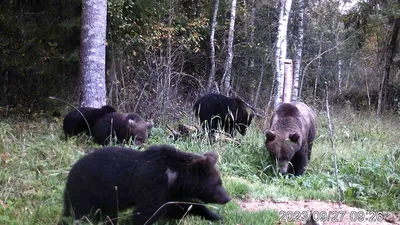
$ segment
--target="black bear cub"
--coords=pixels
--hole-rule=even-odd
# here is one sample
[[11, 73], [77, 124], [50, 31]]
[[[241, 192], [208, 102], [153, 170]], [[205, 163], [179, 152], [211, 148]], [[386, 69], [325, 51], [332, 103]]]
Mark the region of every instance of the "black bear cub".
[[140, 146], [146, 141], [153, 126], [153, 123], [144, 121], [137, 113], [109, 113], [97, 121], [95, 125], [93, 130], [93, 134], [95, 142], [101, 145], [108, 145], [113, 138], [117, 138], [119, 143], [123, 143], [128, 142], [131, 138], [135, 143], [135, 145]]
[[66, 136], [70, 136], [77, 135], [81, 133], [85, 132], [90, 136], [93, 132], [93, 128], [97, 120], [98, 120], [105, 115], [109, 113], [116, 112], [116, 110], [112, 106], [106, 105], [100, 108], [84, 107], [80, 107], [73, 110], [68, 113], [65, 117], [63, 121], [63, 129], [66, 135]]
[[240, 99], [236, 97], [230, 98], [226, 96], [219, 94], [214, 93], [210, 93], [203, 96], [198, 99], [195, 103], [193, 107], [194, 112], [196, 117], [198, 117], [204, 129], [209, 128], [211, 136], [218, 128], [221, 128], [227, 133], [233, 136], [235, 128], [241, 135], [245, 135], [247, 127], [251, 124], [254, 114], [247, 112], [247, 108], [244, 102]]
[[141, 151], [119, 147], [109, 147], [96, 150], [85, 156], [75, 163], [69, 173], [64, 194], [64, 217], [73, 216], [76, 221], [85, 217], [105, 220], [109, 224], [117, 224], [118, 212], [128, 208], [135, 207], [132, 217], [135, 225], [152, 224], [159, 219], [175, 219], [183, 217], [190, 205], [182, 203], [168, 204], [160, 209], [165, 203], [177, 201], [194, 203], [188, 214], [200, 216], [208, 220], [218, 220], [222, 217], [212, 212], [206, 206], [196, 204], [196, 200], [207, 203], [225, 204], [231, 200], [223, 186], [216, 165], [218, 158], [216, 153], [210, 152], [203, 155], [182, 152], [171, 146], [161, 145], [159, 146], [150, 146], [146, 151]]

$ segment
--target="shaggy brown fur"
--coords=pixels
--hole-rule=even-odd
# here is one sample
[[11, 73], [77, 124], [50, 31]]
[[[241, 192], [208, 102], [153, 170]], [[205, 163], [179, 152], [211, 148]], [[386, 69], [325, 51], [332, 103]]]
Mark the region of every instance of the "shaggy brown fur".
[[303, 103], [299, 102], [292, 102], [290, 103], [282, 103], [275, 111], [272, 116], [270, 127], [269, 129], [265, 131], [265, 144], [272, 158], [277, 161], [281, 174], [291, 173], [297, 176], [303, 174], [311, 156], [312, 144], [316, 136], [317, 126], [316, 116], [312, 109]]

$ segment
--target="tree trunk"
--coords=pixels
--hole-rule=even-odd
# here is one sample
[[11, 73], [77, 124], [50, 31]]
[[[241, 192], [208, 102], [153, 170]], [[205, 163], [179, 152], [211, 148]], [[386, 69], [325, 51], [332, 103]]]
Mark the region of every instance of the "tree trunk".
[[316, 93], [317, 95], [317, 91], [319, 76], [322, 72], [321, 71], [321, 58], [323, 39], [323, 31], [321, 31], [319, 42], [319, 50], [318, 55], [321, 57], [318, 57], [318, 65], [316, 74], [314, 83], [313, 100], [313, 104], [314, 108], [316, 104], [316, 97], [317, 99]]
[[234, 33], [234, 29], [236, 14], [236, 0], [232, 0], [231, 9], [230, 24], [229, 28], [227, 52], [227, 56], [225, 64], [225, 69], [222, 80], [221, 81], [221, 88], [222, 94], [229, 95], [229, 94], [231, 87], [230, 83], [231, 81], [231, 75], [233, 56], [233, 45]]
[[106, 104], [105, 66], [106, 42], [107, 9], [107, 0], [84, 0], [82, 3], [82, 15], [81, 38], [81, 48], [80, 52], [81, 64], [81, 106], [94, 107], [100, 107]]
[[[249, 43], [251, 47], [251, 49], [254, 49], [254, 40], [255, 22], [255, 13], [256, 7], [255, 0], [251, 0], [250, 3], [250, 22], [249, 26], [250, 32], [249, 39]], [[250, 59], [250, 66], [252, 72], [254, 68], [254, 58], [251, 54]]]
[[283, 102], [290, 102], [292, 101], [293, 83], [293, 64], [292, 60], [288, 59], [287, 58], [284, 62], [284, 75]]
[[286, 59], [287, 39], [287, 29], [290, 9], [292, 0], [281, 0], [280, 3], [279, 26], [278, 24], [278, 35], [276, 44], [275, 65], [275, 88], [274, 105], [275, 110], [282, 101], [284, 73], [284, 60]]
[[257, 108], [257, 104], [261, 88], [262, 83], [263, 81], [263, 77], [265, 69], [265, 63], [262, 63], [259, 76], [257, 88], [254, 100], [253, 99], [254, 105], [254, 107]]
[[335, 36], [336, 45], [338, 45], [337, 49], [338, 63], [338, 74], [337, 72], [338, 78], [338, 93], [339, 95], [342, 94], [342, 62], [340, 54], [339, 37], [339, 31], [338, 31]]
[[[250, 30], [249, 34], [249, 38], [248, 42], [249, 42], [250, 51], [249, 60], [250, 74], [255, 74], [255, 62], [254, 51], [255, 47], [254, 42], [255, 20], [255, 13], [256, 7], [255, 0], [250, 0], [250, 18], [249, 25], [248, 29]], [[253, 80], [250, 87], [251, 89], [251, 95], [254, 103], [256, 97], [258, 93], [256, 93], [258, 88], [256, 88], [257, 84], [256, 79], [253, 79]]]
[[341, 33], [342, 30], [344, 30], [342, 25], [342, 21], [340, 20], [339, 16], [335, 16], [334, 20], [335, 22], [335, 43], [337, 47], [336, 50], [337, 55], [338, 59], [338, 70], [337, 74], [338, 84], [337, 82], [338, 94], [341, 95], [342, 93], [342, 67], [341, 48], [341, 44], [340, 44], [342, 40]]
[[214, 9], [212, 19], [212, 23], [210, 33], [210, 46], [211, 50], [210, 54], [211, 64], [211, 68], [208, 81], [207, 84], [207, 91], [210, 92], [214, 83], [215, 79], [216, 68], [215, 55], [215, 45], [214, 40], [215, 32], [218, 22], [217, 18], [219, 6], [219, 0], [215, 0], [214, 5]]
[[[165, 115], [165, 111], [166, 105], [169, 101], [171, 92], [171, 84], [172, 64], [172, 46], [171, 41], [173, 33], [171, 32], [170, 32], [167, 38], [167, 61], [165, 78], [164, 87], [163, 108], [163, 114], [161, 115]], [[169, 12], [168, 25], [171, 31], [173, 26], [174, 12], [174, 0], [170, 0], [170, 7]]]
[[298, 0], [299, 7], [298, 22], [298, 30], [296, 44], [296, 50], [294, 66], [293, 88], [292, 100], [296, 101], [300, 100], [299, 91], [299, 84], [301, 73], [302, 52], [303, 48], [304, 30], [304, 0]]
[[387, 91], [389, 82], [389, 78], [391, 66], [396, 49], [397, 41], [400, 28], [400, 18], [396, 18], [394, 21], [393, 28], [390, 41], [387, 47], [385, 63], [385, 69], [382, 81], [380, 87], [379, 91], [379, 95], [377, 111], [377, 117], [379, 117], [387, 103]]

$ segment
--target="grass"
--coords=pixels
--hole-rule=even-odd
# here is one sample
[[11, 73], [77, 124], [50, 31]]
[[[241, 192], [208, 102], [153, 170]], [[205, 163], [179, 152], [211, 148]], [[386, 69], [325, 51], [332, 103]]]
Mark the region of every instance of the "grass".
[[[269, 157], [264, 148], [262, 132], [253, 125], [246, 136], [239, 136], [240, 144], [233, 142], [220, 142], [210, 145], [207, 140], [179, 140], [175, 142], [168, 138], [169, 133], [164, 128], [155, 128], [147, 145], [156, 144], [172, 144], [184, 151], [203, 153], [209, 151], [216, 151], [220, 154], [219, 166], [223, 179], [224, 185], [234, 200], [224, 206], [216, 205], [214, 211], [219, 212], [224, 218], [223, 224], [277, 224], [279, 218], [277, 212], [270, 211], [250, 212], [241, 210], [237, 202], [248, 198], [261, 199], [271, 199], [278, 201], [315, 199], [336, 201], [338, 197], [337, 185], [340, 189], [344, 203], [371, 210], [388, 211], [400, 211], [400, 148], [399, 117], [377, 120], [372, 117], [358, 114], [350, 111], [343, 111], [332, 115], [333, 122], [335, 126], [335, 145], [338, 157], [338, 185], [334, 176], [333, 151], [329, 142], [327, 121], [323, 113], [319, 113], [318, 136], [314, 144], [311, 161], [304, 176], [296, 178], [278, 175], [273, 172]], [[66, 177], [71, 166], [90, 149], [98, 146], [84, 135], [65, 141], [61, 126], [62, 121], [58, 120], [40, 119], [36, 121], [8, 120], [0, 121], [0, 224], [56, 224], [62, 213], [62, 195]], [[196, 217], [186, 217], [179, 224], [204, 224], [205, 222]], [[129, 224], [129, 212], [123, 212], [120, 224]], [[176, 222], [160, 222], [157, 224], [176, 224]]]

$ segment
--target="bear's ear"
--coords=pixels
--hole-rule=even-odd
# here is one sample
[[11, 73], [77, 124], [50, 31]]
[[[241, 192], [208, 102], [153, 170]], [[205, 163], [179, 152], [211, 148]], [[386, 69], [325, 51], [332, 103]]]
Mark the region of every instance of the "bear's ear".
[[300, 137], [298, 133], [293, 133], [289, 135], [289, 140], [295, 143], [297, 143], [297, 141], [298, 141]]
[[269, 130], [265, 131], [265, 133], [266, 141], [269, 142], [273, 141], [275, 138], [275, 133], [273, 131]]
[[154, 122], [152, 121], [148, 122], [147, 123], [147, 129], [149, 130], [153, 128], [154, 124]]
[[130, 120], [129, 118], [128, 123], [130, 126], [135, 126], [136, 125], [136, 121], [131, 119]]
[[216, 164], [218, 160], [218, 155], [214, 152], [209, 152], [202, 155], [199, 156], [201, 157], [196, 157], [196, 158], [192, 160], [190, 164], [191, 168], [201, 169], [203, 171], [210, 171]]
[[205, 153], [204, 156], [206, 161], [210, 166], [214, 167], [216, 164], [218, 160], [218, 156], [219, 157], [217, 153], [213, 152], [207, 152], [209, 153]]

